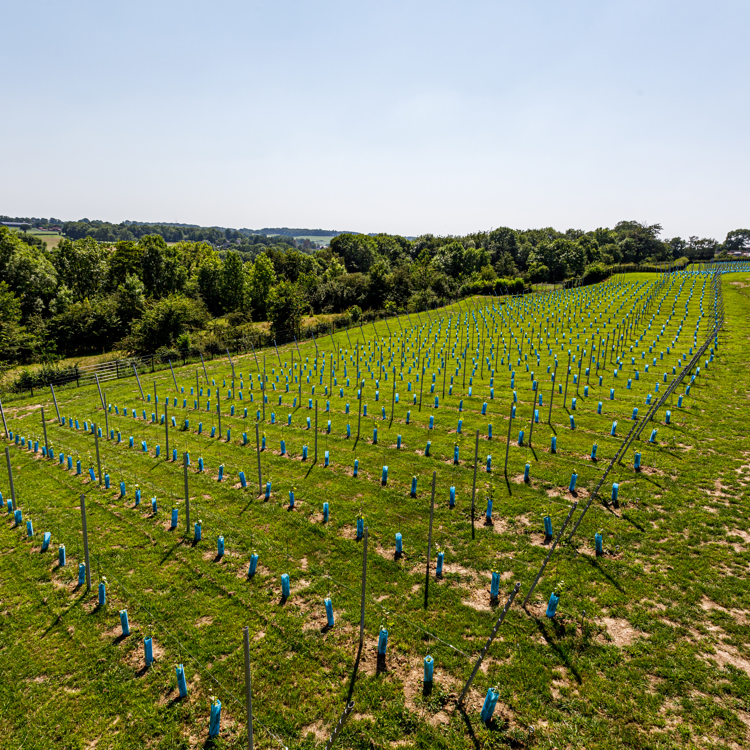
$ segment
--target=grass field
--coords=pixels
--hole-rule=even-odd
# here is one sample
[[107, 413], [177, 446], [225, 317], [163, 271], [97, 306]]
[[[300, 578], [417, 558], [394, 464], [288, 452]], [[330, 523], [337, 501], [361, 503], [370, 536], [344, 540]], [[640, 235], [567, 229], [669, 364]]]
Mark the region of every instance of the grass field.
[[303, 235], [301, 236], [295, 236], [295, 239], [302, 240], [309, 239], [311, 242], [325, 246], [331, 243], [330, 242], [336, 235], [325, 236]]
[[[633, 449], [613, 468], [571, 542], [558, 545], [526, 609], [521, 605], [550, 546], [542, 530], [546, 514], [556, 535], [575, 500], [577, 518], [632, 425], [633, 408], [645, 415], [647, 394], [657, 398], [704, 340], [714, 317], [714, 297], [709, 276], [641, 274], [555, 295], [535, 295], [492, 309], [491, 300], [401, 320], [390, 342], [384, 322], [336, 335], [336, 374], [331, 372], [331, 339], [321, 342], [317, 370], [313, 343], [296, 348], [235, 359], [235, 389], [229, 363], [211, 362], [207, 379], [192, 367], [163, 372], [140, 375], [147, 403], [133, 378], [105, 384], [109, 438], [97, 389], [88, 387], [58, 393], [61, 426], [51, 399], [25, 399], [4, 410], [10, 432], [43, 443], [40, 406], [44, 407], [52, 461], [9, 440], [20, 526], [8, 512], [0, 525], [0, 748], [133, 748], [246, 747], [242, 627], [250, 627], [256, 747], [323, 748], [351, 694], [356, 706], [335, 746], [345, 748], [742, 748], [750, 741], [750, 608], [747, 567], [750, 557], [747, 345], [750, 337], [750, 274], [726, 274], [721, 280], [726, 318], [712, 362], [710, 349], [666, 406], [632, 447], [641, 454], [642, 471], [633, 470]], [[516, 581], [522, 586], [460, 710], [456, 700]], [[353, 681], [359, 634], [363, 542], [355, 539], [358, 513], [369, 531], [363, 650]], [[83, 554], [79, 494], [86, 494], [92, 590], [76, 583]], [[255, 416], [262, 408], [259, 378], [264, 369], [268, 377], [261, 457], [263, 492], [258, 492]], [[599, 342], [630, 314], [620, 365]], [[110, 490], [88, 479], [89, 467], [97, 468], [91, 419], [103, 429], [99, 447]], [[433, 471], [436, 485], [428, 606], [424, 607], [426, 555]], [[479, 718], [486, 691], [495, 685], [500, 697], [488, 727]], [[208, 739], [211, 697], [222, 701], [221, 734]], [[365, 415], [357, 436], [357, 338]], [[475, 435], [479, 431], [475, 532], [471, 512]], [[186, 528], [183, 451], [189, 452], [190, 529]], [[174, 668], [184, 664], [189, 696], [180, 700]], [[423, 660], [429, 653], [436, 673], [430, 689], [423, 684]], [[307, 399], [318, 400], [318, 462], [313, 464], [315, 413]], [[562, 593], [554, 620], [544, 614], [552, 590]], [[387, 655], [376, 658], [380, 628], [388, 628]], [[152, 636], [155, 662], [145, 666], [143, 638]], [[326, 629], [325, 597], [332, 599], [336, 626]], [[499, 598], [489, 596], [492, 570], [500, 574]], [[128, 611], [131, 635], [122, 636], [119, 610]], [[289, 574], [292, 595], [282, 600], [281, 574]], [[619, 485], [619, 506], [606, 505], [614, 481]], [[556, 354], [558, 362], [550, 424], [547, 420]], [[97, 606], [97, 586], [106, 579], [106, 605]], [[436, 577], [436, 551], [444, 552], [443, 577]], [[529, 447], [530, 420], [535, 404], [540, 412]], [[252, 552], [260, 556], [255, 576], [247, 575]], [[593, 551], [596, 532], [603, 536], [604, 555]], [[403, 535], [403, 555], [395, 555], [395, 533]], [[67, 565], [58, 565], [58, 545], [66, 546]], [[11, 494], [4, 471], [0, 483], [6, 503]], [[43, 532], [51, 532], [50, 549], [40, 552]], [[221, 430], [216, 413], [217, 388], [221, 393]], [[170, 529], [171, 509], [178, 510], [178, 528]], [[202, 540], [194, 540], [194, 525], [200, 518]], [[166, 427], [158, 423], [170, 397]], [[516, 418], [508, 422], [515, 390]], [[484, 515], [491, 496], [492, 522]], [[226, 554], [216, 554], [220, 534]]]
[[[56, 248], [63, 238], [62, 235], [57, 232], [50, 232], [38, 229], [30, 229], [27, 233], [31, 235], [37, 236], [43, 240], [46, 244], [48, 249]], [[14, 229], [15, 232], [20, 230]]]

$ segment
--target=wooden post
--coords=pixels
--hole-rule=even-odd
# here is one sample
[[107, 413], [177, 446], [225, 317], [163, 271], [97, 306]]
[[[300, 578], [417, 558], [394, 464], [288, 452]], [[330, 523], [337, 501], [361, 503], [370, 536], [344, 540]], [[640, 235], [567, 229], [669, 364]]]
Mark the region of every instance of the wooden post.
[[317, 464], [318, 454], [318, 399], [316, 399], [315, 404], [315, 445], [314, 464]]

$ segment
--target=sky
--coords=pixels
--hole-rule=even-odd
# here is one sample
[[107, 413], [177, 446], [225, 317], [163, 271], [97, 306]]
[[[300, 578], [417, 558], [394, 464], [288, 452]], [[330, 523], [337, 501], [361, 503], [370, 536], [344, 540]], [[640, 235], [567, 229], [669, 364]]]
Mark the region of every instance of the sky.
[[663, 237], [698, 235], [722, 240], [729, 230], [749, 226], [750, 2], [736, 1], [596, 0], [376, 2], [132, 1], [128, 3], [5, 1], [0, 4], [4, 106], [0, 122], [0, 214], [78, 219], [165, 221], [247, 228], [286, 226], [405, 234], [459, 234], [502, 226], [594, 229], [628, 219], [663, 225]]

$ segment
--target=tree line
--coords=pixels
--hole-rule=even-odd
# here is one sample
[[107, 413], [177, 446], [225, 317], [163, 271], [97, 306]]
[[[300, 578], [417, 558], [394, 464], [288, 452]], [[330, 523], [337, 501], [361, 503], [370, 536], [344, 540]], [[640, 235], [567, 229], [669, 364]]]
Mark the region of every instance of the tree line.
[[[405, 311], [432, 309], [439, 301], [480, 293], [516, 293], [531, 284], [558, 283], [572, 279], [595, 281], [608, 275], [607, 267], [619, 264], [672, 263], [681, 259], [700, 260], [738, 249], [750, 249], [750, 230], [730, 231], [724, 243], [695, 237], [660, 240], [661, 226], [623, 220], [612, 229], [558, 231], [553, 229], [515, 230], [505, 227], [458, 237], [426, 234], [411, 240], [397, 235], [339, 233], [327, 248], [313, 250], [297, 247], [291, 237], [242, 234], [244, 230], [225, 230], [220, 237], [207, 228], [178, 225], [150, 225], [127, 223], [132, 236], [107, 240], [73, 230], [53, 249], [38, 238], [0, 226], [0, 363], [52, 362], [58, 357], [117, 350], [142, 354], [193, 347], [214, 351], [267, 330], [280, 339], [298, 333], [306, 314], [332, 313], [357, 322], [368, 310]], [[189, 233], [201, 229], [209, 239], [169, 240], [171, 229]]]

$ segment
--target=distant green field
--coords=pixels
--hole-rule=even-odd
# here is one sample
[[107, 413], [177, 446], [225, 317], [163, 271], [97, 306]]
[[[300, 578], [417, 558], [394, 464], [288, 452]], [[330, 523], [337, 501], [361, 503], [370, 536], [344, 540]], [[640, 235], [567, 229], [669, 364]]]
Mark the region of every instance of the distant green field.
[[296, 236], [295, 235], [295, 239], [299, 240], [303, 240], [308, 239], [312, 242], [324, 245], [328, 245], [333, 237], [337, 235], [320, 236], [304, 235]]
[[[59, 233], [47, 231], [39, 229], [31, 229], [26, 232], [28, 234], [40, 237], [45, 242], [49, 248], [55, 248], [63, 238]], [[21, 232], [20, 230], [13, 228], [13, 231]]]

